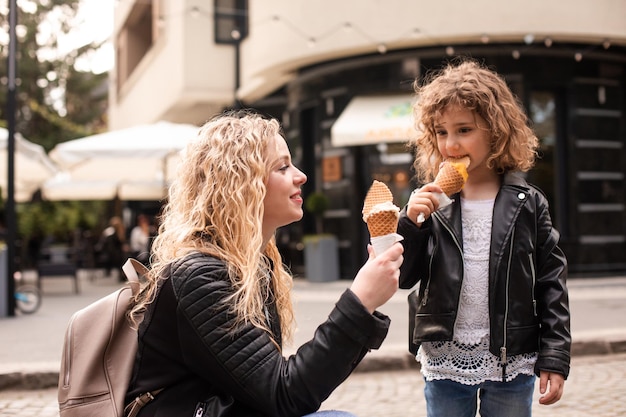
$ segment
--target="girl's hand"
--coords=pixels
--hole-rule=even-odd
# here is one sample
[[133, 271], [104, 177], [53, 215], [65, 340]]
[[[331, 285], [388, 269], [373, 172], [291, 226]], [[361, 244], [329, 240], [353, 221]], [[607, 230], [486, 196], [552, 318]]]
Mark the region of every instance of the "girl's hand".
[[539, 403], [545, 405], [553, 404], [560, 400], [564, 389], [564, 376], [558, 373], [540, 370], [540, 382], [539, 387], [541, 396], [539, 399]]
[[[407, 216], [418, 226], [434, 212], [439, 208], [439, 201], [437, 197], [434, 193], [442, 193], [441, 188], [433, 183], [429, 183], [420, 188], [415, 190], [411, 195], [407, 207]], [[423, 215], [423, 220], [418, 221], [418, 216]]]
[[357, 297], [369, 312], [372, 313], [391, 298], [397, 290], [399, 285], [399, 269], [403, 261], [403, 247], [400, 243], [396, 243], [382, 253], [376, 256], [370, 244], [368, 247], [369, 259], [361, 268], [357, 274], [350, 288]]

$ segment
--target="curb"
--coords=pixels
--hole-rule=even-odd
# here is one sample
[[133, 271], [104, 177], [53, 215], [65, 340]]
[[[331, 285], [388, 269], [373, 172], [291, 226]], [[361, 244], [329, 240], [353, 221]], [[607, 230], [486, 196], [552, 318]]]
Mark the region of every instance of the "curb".
[[[53, 388], [57, 388], [59, 375], [57, 371], [26, 371], [16, 372], [0, 373], [0, 390], [37, 390]], [[389, 355], [367, 355], [353, 372], [377, 372], [419, 369], [419, 364], [408, 351], [404, 353]], [[626, 339], [622, 340], [593, 340], [576, 342], [572, 343], [571, 356], [574, 357], [626, 353]]]

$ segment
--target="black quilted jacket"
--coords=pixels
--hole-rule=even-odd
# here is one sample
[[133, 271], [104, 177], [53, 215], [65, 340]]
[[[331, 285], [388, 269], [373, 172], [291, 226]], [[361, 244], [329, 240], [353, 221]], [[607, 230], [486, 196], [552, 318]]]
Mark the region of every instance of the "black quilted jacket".
[[[369, 314], [350, 289], [343, 294], [330, 314], [328, 320], [319, 326], [312, 340], [300, 347], [295, 355], [285, 359], [266, 331], [249, 325], [236, 329], [232, 329], [233, 319], [223, 301], [233, 292], [223, 261], [197, 253], [188, 256], [172, 265], [170, 278], [163, 281], [155, 301], [151, 304], [139, 329], [139, 348], [130, 387], [127, 394], [127, 403], [141, 393], [165, 387], [163, 391], [140, 412], [139, 416], [301, 416], [315, 411], [330, 394], [351, 372], [369, 350], [378, 348], [387, 334], [389, 318], [379, 313]], [[275, 306], [270, 297], [266, 310], [275, 339], [280, 341], [280, 328]]]

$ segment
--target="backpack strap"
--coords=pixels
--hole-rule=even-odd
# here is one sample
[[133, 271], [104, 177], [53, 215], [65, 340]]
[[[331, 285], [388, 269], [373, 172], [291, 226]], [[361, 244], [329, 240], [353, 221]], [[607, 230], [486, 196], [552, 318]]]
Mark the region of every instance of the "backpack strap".
[[[147, 275], [149, 271], [145, 265], [133, 258], [128, 258], [122, 267], [122, 269], [127, 278], [129, 284], [133, 295], [136, 295], [140, 288], [139, 277]], [[153, 400], [155, 396], [163, 390], [163, 388], [144, 393], [137, 397], [129, 404], [124, 408], [124, 415], [127, 417], [135, 417], [144, 406]]]
[[149, 274], [149, 270], [145, 265], [133, 258], [128, 258], [122, 267], [122, 269], [130, 285], [133, 296], [137, 294], [140, 288], [139, 276], [144, 276]]
[[147, 404], [153, 400], [155, 396], [164, 389], [158, 389], [151, 392], [147, 392], [135, 398], [131, 403], [126, 406], [124, 411], [125, 417], [136, 417], [140, 410]]

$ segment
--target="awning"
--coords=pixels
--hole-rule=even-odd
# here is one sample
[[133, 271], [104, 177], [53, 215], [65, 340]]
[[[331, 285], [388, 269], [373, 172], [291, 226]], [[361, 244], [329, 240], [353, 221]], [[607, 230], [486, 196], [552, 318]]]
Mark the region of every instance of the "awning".
[[381, 143], [404, 142], [416, 135], [413, 114], [413, 104], [416, 100], [414, 95], [407, 94], [399, 95], [371, 96], [357, 96], [353, 98], [331, 128], [331, 142], [334, 147], [369, 145]]

